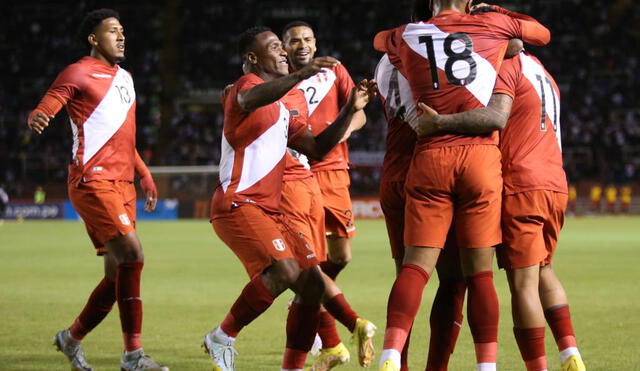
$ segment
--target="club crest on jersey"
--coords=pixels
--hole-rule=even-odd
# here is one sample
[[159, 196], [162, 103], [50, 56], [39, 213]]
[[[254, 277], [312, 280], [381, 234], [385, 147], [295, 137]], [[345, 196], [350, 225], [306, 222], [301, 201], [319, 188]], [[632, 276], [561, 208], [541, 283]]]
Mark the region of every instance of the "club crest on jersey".
[[119, 215], [119, 217], [120, 220], [123, 225], [127, 225], [127, 226], [131, 224], [130, 220], [127, 214], [123, 214]]
[[272, 242], [274, 246], [277, 251], [284, 251], [285, 249], [285, 244], [283, 240], [281, 239], [273, 239]]

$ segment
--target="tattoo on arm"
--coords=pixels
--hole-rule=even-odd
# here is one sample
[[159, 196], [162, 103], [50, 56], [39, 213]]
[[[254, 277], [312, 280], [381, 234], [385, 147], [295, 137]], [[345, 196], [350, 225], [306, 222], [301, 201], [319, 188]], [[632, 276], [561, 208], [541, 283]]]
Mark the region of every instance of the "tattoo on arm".
[[438, 127], [440, 132], [451, 133], [476, 135], [487, 134], [495, 130], [500, 130], [504, 128], [509, 117], [513, 100], [511, 97], [505, 94], [494, 94], [491, 99], [487, 107], [480, 108], [469, 111], [453, 114], [439, 115], [438, 120]]

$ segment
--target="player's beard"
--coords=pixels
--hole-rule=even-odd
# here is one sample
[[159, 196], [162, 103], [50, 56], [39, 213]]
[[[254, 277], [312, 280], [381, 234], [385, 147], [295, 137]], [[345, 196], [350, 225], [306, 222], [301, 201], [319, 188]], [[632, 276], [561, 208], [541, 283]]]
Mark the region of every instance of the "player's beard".
[[115, 63], [118, 64], [126, 60], [126, 56], [122, 55], [124, 56], [119, 57], [115, 57]]

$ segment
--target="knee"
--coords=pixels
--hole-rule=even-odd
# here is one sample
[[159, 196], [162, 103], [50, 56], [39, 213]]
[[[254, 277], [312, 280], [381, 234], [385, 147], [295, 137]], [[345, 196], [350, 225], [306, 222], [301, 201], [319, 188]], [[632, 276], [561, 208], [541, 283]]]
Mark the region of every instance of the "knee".
[[113, 240], [108, 243], [109, 253], [112, 253], [118, 263], [133, 262], [144, 262], [144, 254], [141, 246], [136, 236], [134, 235], [125, 235]]
[[291, 287], [298, 281], [301, 272], [300, 267], [296, 264], [287, 264], [279, 267], [273, 271], [274, 277], [276, 280], [280, 282], [287, 287]]

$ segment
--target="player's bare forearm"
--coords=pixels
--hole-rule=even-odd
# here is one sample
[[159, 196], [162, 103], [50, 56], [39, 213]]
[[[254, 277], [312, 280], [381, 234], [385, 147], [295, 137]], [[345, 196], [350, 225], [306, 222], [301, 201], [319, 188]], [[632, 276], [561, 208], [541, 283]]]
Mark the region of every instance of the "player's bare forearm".
[[511, 109], [512, 102], [512, 98], [505, 94], [494, 94], [491, 99], [487, 107], [476, 109], [469, 111], [454, 114], [438, 115], [436, 121], [436, 128], [439, 133], [451, 133], [473, 135], [477, 135], [488, 134], [495, 130], [500, 130], [504, 128], [508, 120]]
[[300, 75], [294, 73], [257, 85], [252, 88], [243, 91], [238, 94], [238, 103], [244, 111], [249, 112], [261, 107], [275, 102], [281, 98], [301, 80]]
[[369, 102], [375, 98], [377, 89], [377, 83], [373, 80], [363, 80], [353, 89], [347, 103], [342, 108], [334, 122], [315, 137], [308, 133], [303, 134], [295, 141], [290, 144], [290, 147], [303, 153], [313, 160], [320, 161], [341, 141], [351, 124], [354, 116], [359, 114]]

